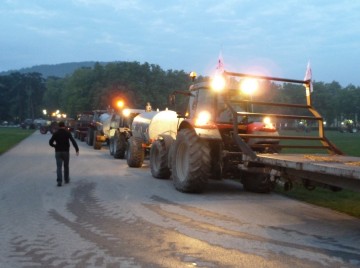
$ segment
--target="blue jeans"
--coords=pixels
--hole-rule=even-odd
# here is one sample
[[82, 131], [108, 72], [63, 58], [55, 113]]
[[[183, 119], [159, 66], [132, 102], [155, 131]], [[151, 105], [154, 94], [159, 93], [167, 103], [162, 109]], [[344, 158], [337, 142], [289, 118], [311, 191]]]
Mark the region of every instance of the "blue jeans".
[[64, 178], [65, 182], [68, 182], [69, 180], [69, 163], [70, 153], [68, 152], [55, 152], [56, 163], [57, 167], [57, 182], [62, 182], [62, 165], [64, 165]]

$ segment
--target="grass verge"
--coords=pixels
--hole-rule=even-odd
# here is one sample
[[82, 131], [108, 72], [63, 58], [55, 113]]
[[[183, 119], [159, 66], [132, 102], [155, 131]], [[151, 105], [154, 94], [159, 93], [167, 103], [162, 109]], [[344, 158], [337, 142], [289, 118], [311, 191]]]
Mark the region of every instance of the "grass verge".
[[333, 192], [327, 189], [317, 188], [313, 191], [309, 191], [304, 188], [300, 185], [295, 185], [292, 191], [287, 192], [280, 188], [276, 186], [275, 192], [293, 199], [300, 200], [315, 205], [324, 207], [343, 213], [359, 218], [360, 218], [360, 193], [347, 190], [343, 190], [339, 192]]
[[4, 127], [0, 128], [0, 155], [10, 149], [21, 141], [29, 136], [34, 133], [35, 130], [25, 130], [18, 127]]

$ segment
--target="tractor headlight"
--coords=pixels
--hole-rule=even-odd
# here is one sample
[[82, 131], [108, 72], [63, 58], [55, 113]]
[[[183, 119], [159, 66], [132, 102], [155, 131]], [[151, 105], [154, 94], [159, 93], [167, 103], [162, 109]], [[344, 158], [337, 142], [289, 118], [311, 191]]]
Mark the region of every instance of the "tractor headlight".
[[246, 78], [242, 80], [240, 86], [241, 91], [246, 94], [251, 96], [258, 88], [258, 81], [256, 79], [250, 78]]
[[124, 117], [128, 117], [130, 114], [130, 110], [128, 109], [124, 109], [122, 113]]
[[270, 129], [274, 128], [274, 126], [272, 122], [270, 117], [264, 117], [263, 120], [264, 128], [268, 128]]
[[211, 114], [207, 111], [204, 111], [200, 112], [197, 116], [195, 120], [195, 125], [197, 126], [201, 126], [208, 125], [210, 122], [211, 118]]
[[122, 100], [118, 100], [116, 103], [117, 107], [121, 109], [124, 107], [124, 101]]
[[225, 87], [226, 83], [225, 79], [223, 75], [218, 74], [214, 76], [211, 83], [211, 87], [214, 91], [219, 92], [223, 91]]

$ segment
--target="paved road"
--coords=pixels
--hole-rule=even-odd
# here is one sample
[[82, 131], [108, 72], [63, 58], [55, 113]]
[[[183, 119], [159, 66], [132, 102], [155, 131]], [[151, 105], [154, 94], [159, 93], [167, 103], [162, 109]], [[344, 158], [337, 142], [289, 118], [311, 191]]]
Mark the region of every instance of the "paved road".
[[211, 183], [204, 194], [193, 195], [180, 193], [174, 189], [170, 180], [156, 180], [151, 177], [147, 163], [140, 169], [128, 168], [125, 161], [112, 159], [105, 148], [97, 152], [80, 141], [80, 156], [76, 157], [73, 150], [71, 161], [71, 184], [56, 188], [54, 152], [48, 145], [49, 135], [42, 135], [37, 132], [14, 148], [0, 157], [0, 267], [183, 267], [360, 267], [360, 220], [325, 209], [288, 199], [274, 194], [262, 195], [244, 192], [241, 185], [230, 181], [218, 183]]

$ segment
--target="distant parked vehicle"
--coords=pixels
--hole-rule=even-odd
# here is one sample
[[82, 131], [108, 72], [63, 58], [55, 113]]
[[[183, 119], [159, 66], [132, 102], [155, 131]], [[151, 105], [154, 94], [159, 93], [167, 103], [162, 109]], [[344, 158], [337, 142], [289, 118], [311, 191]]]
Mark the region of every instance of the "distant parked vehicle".
[[299, 132], [310, 132], [311, 128], [308, 125], [306, 120], [299, 120], [301, 121], [297, 124], [296, 131]]
[[35, 129], [36, 127], [32, 119], [25, 119], [20, 125], [21, 128], [24, 129]]
[[354, 121], [350, 119], [345, 119], [345, 120], [341, 122], [341, 125], [339, 131], [342, 133], [347, 133], [345, 132], [352, 133], [356, 133], [357, 131], [356, 125]]

